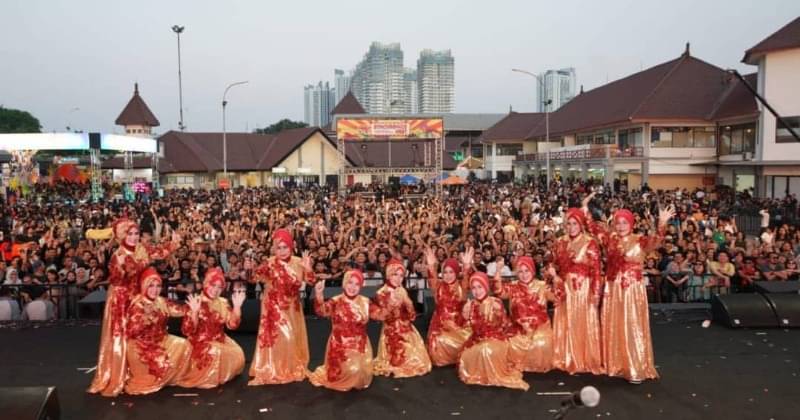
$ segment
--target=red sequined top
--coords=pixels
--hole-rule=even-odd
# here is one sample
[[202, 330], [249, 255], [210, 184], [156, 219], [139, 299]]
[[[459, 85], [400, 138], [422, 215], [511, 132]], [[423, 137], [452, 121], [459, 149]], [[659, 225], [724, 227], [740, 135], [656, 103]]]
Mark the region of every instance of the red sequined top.
[[329, 381], [336, 381], [342, 373], [342, 365], [347, 358], [347, 351], [353, 351], [363, 353], [367, 352], [368, 338], [366, 332], [366, 326], [370, 318], [370, 312], [375, 313], [375, 309], [369, 299], [360, 295], [350, 298], [343, 294], [340, 294], [327, 301], [323, 301], [316, 299], [314, 305], [315, 311], [319, 316], [331, 318], [332, 327], [325, 358], [325, 364], [327, 368], [327, 376]]
[[648, 236], [636, 234], [620, 235], [616, 232], [610, 232], [607, 225], [591, 221], [588, 228], [602, 243], [606, 256], [606, 281], [613, 281], [621, 280], [623, 288], [627, 288], [632, 281], [642, 281], [643, 277], [642, 273], [645, 260], [648, 254], [657, 248], [662, 243], [665, 233], [665, 226], [659, 226], [656, 235]]
[[288, 321], [281, 316], [281, 312], [291, 310], [300, 311], [299, 292], [300, 287], [303, 283], [304, 272], [298, 261], [298, 257], [292, 257], [289, 262], [283, 263], [275, 257], [270, 257], [268, 261], [258, 267], [255, 271], [255, 278], [266, 284], [266, 292], [262, 294], [262, 311], [260, 323], [258, 342], [260, 347], [271, 347], [278, 337], [280, 324]]
[[508, 283], [504, 283], [496, 278], [493, 282], [493, 293], [498, 297], [502, 299], [509, 299], [511, 316], [513, 322], [512, 333], [516, 334], [529, 332], [534, 330], [538, 327], [545, 324], [549, 321], [549, 317], [547, 313], [547, 303], [551, 295], [549, 286], [543, 281], [539, 280], [533, 280], [526, 284], [521, 281], [515, 281]]
[[184, 316], [182, 324], [182, 332], [188, 339], [192, 346], [192, 358], [197, 367], [201, 369], [206, 367], [212, 360], [211, 351], [211, 343], [224, 343], [226, 337], [225, 328], [233, 330], [238, 328], [241, 318], [232, 311], [228, 302], [225, 298], [219, 297], [215, 299], [211, 299], [202, 294], [200, 308], [196, 322], [189, 316]]
[[[602, 278], [600, 264], [600, 249], [597, 241], [586, 233], [582, 233], [573, 238], [565, 235], [557, 240], [554, 253], [559, 276], [565, 281], [571, 281], [571, 285], [574, 290], [581, 288], [583, 280], [589, 281], [593, 292], [598, 296], [602, 287]], [[560, 298], [564, 296], [563, 283], [556, 289], [556, 293]]]
[[438, 279], [436, 272], [429, 272], [429, 276], [428, 280], [431, 288], [434, 290], [435, 308], [429, 327], [429, 335], [434, 336], [439, 334], [446, 329], [445, 325], [450, 322], [460, 328], [466, 325], [462, 315], [462, 310], [467, 298], [467, 293], [465, 292], [468, 288], [465, 284], [467, 276], [465, 275], [462, 281], [456, 280], [450, 283]]
[[[374, 319], [378, 319], [383, 321], [383, 331], [387, 339], [387, 349], [390, 355], [390, 362], [392, 366], [399, 366], [403, 364], [405, 360], [404, 349], [404, 335], [412, 332], [411, 323], [416, 318], [416, 312], [412, 302], [403, 288], [397, 289], [388, 284], [384, 284], [377, 292], [371, 308], [370, 316]], [[399, 306], [392, 306], [391, 297], [395, 290], [399, 290], [402, 296], [402, 300]]]
[[468, 348], [483, 341], [490, 339], [506, 340], [509, 336], [510, 322], [502, 302], [498, 297], [488, 296], [481, 300], [471, 300], [467, 302], [465, 310], [467, 311], [467, 323], [472, 328], [472, 333], [469, 339], [465, 344], [465, 348]]
[[132, 301], [128, 311], [129, 318], [126, 335], [129, 340], [133, 340], [139, 351], [139, 356], [142, 362], [148, 366], [149, 373], [161, 379], [169, 367], [164, 341], [167, 336], [167, 321], [169, 317], [182, 317], [189, 311], [185, 306], [169, 301], [159, 296], [154, 300], [150, 300], [143, 295], [137, 295]]

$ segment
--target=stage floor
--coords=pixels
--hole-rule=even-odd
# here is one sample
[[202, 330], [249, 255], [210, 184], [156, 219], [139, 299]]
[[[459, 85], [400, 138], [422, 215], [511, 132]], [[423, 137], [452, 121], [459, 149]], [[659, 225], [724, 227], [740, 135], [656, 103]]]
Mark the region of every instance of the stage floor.
[[[603, 396], [598, 408], [575, 410], [568, 418], [583, 419], [609, 418], [626, 419], [662, 418], [667, 419], [714, 418], [739, 419], [796, 419], [800, 408], [800, 330], [731, 330], [721, 326], [700, 327], [704, 314], [657, 311], [652, 318], [656, 357], [661, 379], [636, 386], [622, 380], [588, 375], [570, 376], [560, 372], [524, 375], [532, 389], [527, 392], [491, 387], [467, 386], [459, 382], [454, 368], [437, 368], [424, 377], [405, 379], [375, 378], [369, 389], [360, 392], [341, 393], [313, 387], [309, 382], [273, 386], [247, 387], [244, 374], [232, 382], [214, 390], [192, 390], [170, 387], [150, 396], [106, 398], [84, 393], [92, 377], [77, 369], [94, 366], [99, 329], [96, 323], [78, 322], [73, 325], [29, 326], [21, 328], [0, 328], [0, 351], [2, 386], [57, 386], [63, 419], [189, 419], [314, 418], [353, 419], [502, 418], [506, 419], [551, 418], [563, 397], [543, 396], [536, 392], [573, 391], [589, 384], [597, 387]], [[328, 320], [308, 318], [312, 369], [321, 363], [329, 328]], [[253, 334], [233, 334], [248, 356], [248, 367], [255, 343]], [[370, 334], [375, 348], [379, 325], [370, 325]], [[198, 393], [199, 397], [175, 397], [175, 393]]]

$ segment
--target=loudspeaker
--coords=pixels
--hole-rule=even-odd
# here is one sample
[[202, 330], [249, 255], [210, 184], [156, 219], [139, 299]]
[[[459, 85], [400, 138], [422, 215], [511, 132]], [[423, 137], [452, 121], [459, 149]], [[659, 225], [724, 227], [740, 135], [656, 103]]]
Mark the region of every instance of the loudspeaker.
[[89, 144], [91, 149], [100, 149], [101, 147], [101, 134], [99, 133], [89, 133]]
[[763, 295], [756, 293], [744, 293], [742, 294], [724, 294], [726, 295], [715, 294], [712, 298], [712, 311], [714, 321], [728, 326], [732, 328], [751, 327], [778, 327], [777, 317], [773, 308]]
[[778, 293], [776, 294], [768, 294], [764, 296], [776, 314], [779, 327], [787, 328], [794, 327], [800, 327], [800, 295], [796, 294], [790, 294]]
[[60, 409], [56, 389], [55, 387], [0, 387], [0, 416], [5, 419], [26, 420], [56, 420], [60, 418]]
[[765, 293], [783, 293], [796, 294], [800, 293], [800, 281], [755, 281], [755, 288], [758, 292]]

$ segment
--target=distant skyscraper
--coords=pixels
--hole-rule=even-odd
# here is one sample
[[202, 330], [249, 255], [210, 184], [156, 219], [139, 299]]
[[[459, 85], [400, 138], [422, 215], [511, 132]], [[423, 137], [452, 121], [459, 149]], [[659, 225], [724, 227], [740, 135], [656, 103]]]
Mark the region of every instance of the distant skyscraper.
[[454, 112], [454, 61], [450, 50], [436, 51], [425, 49], [420, 53], [420, 57], [417, 62], [417, 80], [419, 100], [419, 112], [426, 113], [445, 113]]
[[351, 90], [368, 113], [390, 113], [405, 112], [400, 105], [404, 100], [404, 82], [403, 53], [398, 43], [384, 44], [373, 42], [361, 62], [357, 64], [351, 79]]
[[350, 90], [350, 85], [351, 77], [346, 75], [344, 71], [339, 69], [334, 69], [334, 86], [336, 93], [335, 103], [338, 104], [341, 100]]
[[[537, 108], [537, 112], [553, 112], [574, 98], [576, 89], [576, 74], [574, 68], [565, 68], [557, 70], [549, 70], [539, 75], [540, 80], [544, 83], [544, 91], [541, 84], [537, 84], [537, 90], [539, 101]], [[552, 102], [545, 108], [544, 102], [549, 100]]]
[[417, 72], [416, 70], [406, 68], [404, 71], [404, 86], [403, 103], [404, 107], [402, 112], [407, 113], [419, 113], [418, 87]]
[[336, 93], [335, 89], [331, 89], [329, 83], [320, 81], [316, 86], [307, 84], [304, 88], [304, 121], [311, 126], [323, 127], [330, 122], [330, 113], [335, 105], [336, 97]]

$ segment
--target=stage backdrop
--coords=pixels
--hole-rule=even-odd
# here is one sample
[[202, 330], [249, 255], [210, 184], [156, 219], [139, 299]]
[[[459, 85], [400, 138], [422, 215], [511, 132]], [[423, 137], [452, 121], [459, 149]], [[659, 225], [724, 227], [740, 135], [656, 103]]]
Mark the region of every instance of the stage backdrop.
[[337, 138], [344, 140], [359, 140], [363, 141], [370, 140], [396, 140], [419, 139], [430, 139], [443, 138], [443, 120], [439, 118], [427, 119], [351, 118], [344, 118], [337, 121]]

